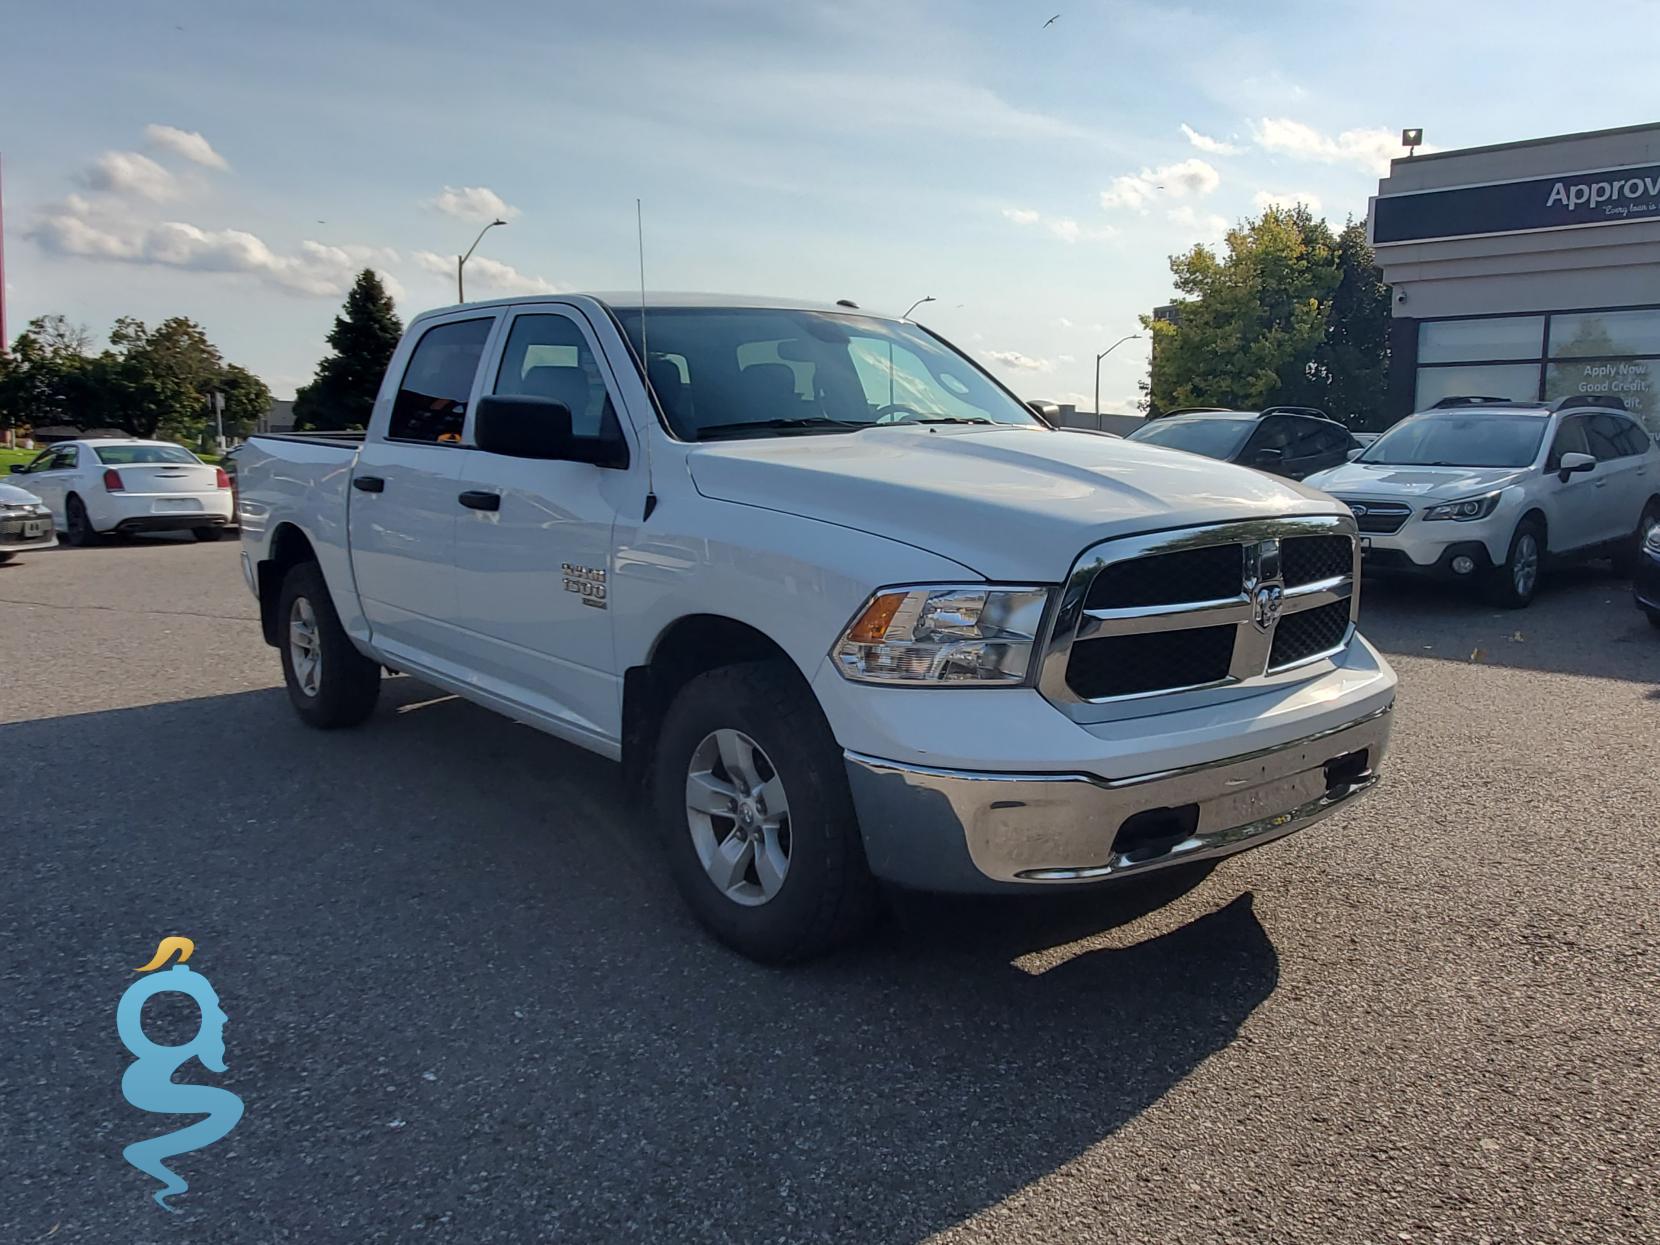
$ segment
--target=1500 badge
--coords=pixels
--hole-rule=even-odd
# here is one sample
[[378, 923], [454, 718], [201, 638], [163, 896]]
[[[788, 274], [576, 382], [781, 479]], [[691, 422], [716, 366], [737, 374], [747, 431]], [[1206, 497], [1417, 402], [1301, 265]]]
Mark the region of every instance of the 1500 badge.
[[564, 590], [579, 595], [584, 605], [601, 609], [607, 608], [607, 572], [603, 569], [586, 567], [563, 563], [562, 568]]

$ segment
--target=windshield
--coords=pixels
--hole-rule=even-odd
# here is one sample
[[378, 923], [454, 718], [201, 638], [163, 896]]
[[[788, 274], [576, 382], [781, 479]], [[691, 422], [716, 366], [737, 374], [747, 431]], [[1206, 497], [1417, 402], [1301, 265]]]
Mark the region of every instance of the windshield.
[[[650, 382], [676, 435], [686, 440], [852, 431], [881, 423], [974, 423], [1041, 426], [1031, 411], [985, 376], [975, 365], [916, 326], [861, 316], [771, 308], [665, 308], [646, 311]], [[640, 310], [615, 310], [637, 353], [641, 351]]]
[[122, 445], [93, 447], [101, 463], [112, 466], [163, 463], [199, 464], [200, 460], [182, 447], [167, 445]]
[[1445, 412], [1415, 415], [1394, 426], [1364, 450], [1356, 461], [1369, 464], [1394, 465], [1490, 467], [1524, 467], [1533, 463], [1550, 420], [1537, 416]]
[[1128, 439], [1160, 445], [1223, 460], [1230, 459], [1244, 443], [1255, 425], [1255, 421], [1246, 419], [1203, 419], [1182, 417], [1151, 421], [1131, 434]]

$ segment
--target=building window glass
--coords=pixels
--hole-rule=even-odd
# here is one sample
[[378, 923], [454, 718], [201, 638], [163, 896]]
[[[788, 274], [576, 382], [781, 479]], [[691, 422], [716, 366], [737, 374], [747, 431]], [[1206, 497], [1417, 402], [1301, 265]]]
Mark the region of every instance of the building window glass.
[[1628, 355], [1660, 355], [1660, 309], [1559, 314], [1551, 316], [1550, 357], [1554, 359]]
[[1660, 358], [1650, 359], [1613, 359], [1550, 363], [1546, 370], [1546, 400], [1553, 403], [1563, 398], [1584, 395], [1612, 395], [1620, 398], [1628, 411], [1638, 418], [1652, 434], [1660, 435], [1660, 364]]
[[1445, 397], [1474, 395], [1509, 398], [1524, 402], [1536, 401], [1540, 365], [1536, 363], [1519, 364], [1482, 364], [1420, 368], [1417, 373], [1415, 410], [1424, 410]]
[[1418, 361], [1425, 364], [1518, 359], [1538, 359], [1542, 353], [1544, 330], [1544, 316], [1518, 316], [1464, 320], [1432, 321], [1419, 325]]

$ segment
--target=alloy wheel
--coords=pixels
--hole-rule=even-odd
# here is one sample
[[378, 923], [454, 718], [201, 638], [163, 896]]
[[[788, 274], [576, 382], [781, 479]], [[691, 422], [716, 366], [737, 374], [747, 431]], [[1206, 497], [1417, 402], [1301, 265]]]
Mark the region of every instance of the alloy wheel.
[[1518, 539], [1513, 559], [1512, 574], [1514, 588], [1517, 596], [1525, 598], [1531, 595], [1537, 581], [1540, 561], [1537, 539], [1531, 532], [1524, 532]]
[[779, 894], [789, 870], [792, 844], [788, 798], [775, 766], [755, 741], [738, 730], [722, 728], [708, 734], [692, 753], [686, 780], [687, 823], [696, 853], [712, 884], [728, 898], [747, 907], [766, 903]]
[[296, 597], [293, 602], [289, 622], [289, 641], [291, 664], [300, 690], [308, 697], [315, 697], [320, 687], [322, 660], [319, 633], [315, 614], [309, 600], [304, 597]]

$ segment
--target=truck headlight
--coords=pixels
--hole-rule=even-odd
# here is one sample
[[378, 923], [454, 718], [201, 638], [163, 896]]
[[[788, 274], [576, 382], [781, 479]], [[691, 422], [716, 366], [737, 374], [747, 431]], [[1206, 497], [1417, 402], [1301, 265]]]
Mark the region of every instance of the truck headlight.
[[856, 681], [904, 684], [967, 684], [1020, 685], [1026, 683], [1033, 665], [1033, 652], [1050, 592], [1042, 587], [928, 586], [886, 588], [875, 593], [840, 636], [833, 656], [843, 676]]
[[1501, 498], [1501, 492], [1494, 492], [1480, 497], [1434, 504], [1428, 507], [1423, 514], [1423, 521], [1474, 521], [1490, 516]]

